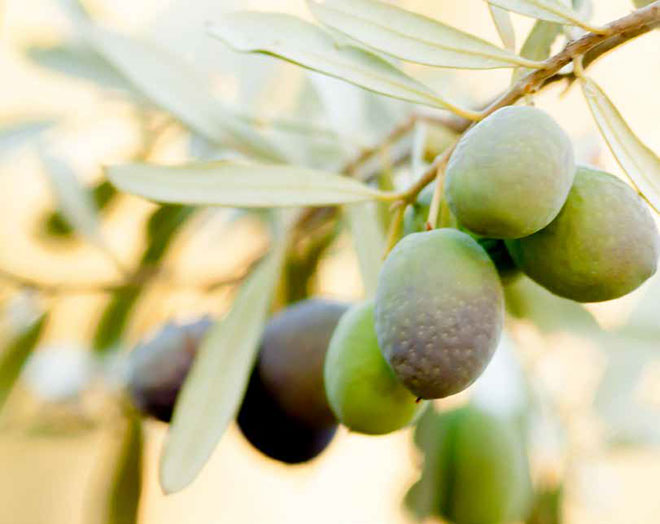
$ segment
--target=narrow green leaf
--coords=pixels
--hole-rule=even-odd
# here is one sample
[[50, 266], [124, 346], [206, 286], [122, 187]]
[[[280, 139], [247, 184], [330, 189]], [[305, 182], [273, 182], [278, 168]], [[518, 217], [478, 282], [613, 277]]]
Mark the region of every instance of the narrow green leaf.
[[582, 89], [593, 116], [603, 136], [614, 156], [632, 182], [654, 209], [660, 213], [660, 158], [639, 139], [630, 128], [617, 109], [598, 85], [591, 79], [584, 77], [581, 81]]
[[576, 25], [590, 31], [597, 32], [602, 32], [602, 29], [591, 25], [569, 6], [560, 0], [488, 0], [492, 5], [530, 17], [563, 24]]
[[94, 82], [102, 87], [109, 87], [115, 89], [121, 89], [129, 92], [133, 90], [132, 86], [119, 71], [99, 54], [87, 47], [77, 44], [66, 43], [50, 46], [36, 46], [27, 48], [25, 52], [27, 57], [39, 66], [53, 70], [66, 75]]
[[[562, 25], [542, 20], [537, 20], [531, 30], [522, 46], [520, 54], [524, 57], [528, 58], [532, 60], [541, 61], [547, 59], [550, 55], [553, 44], [562, 31]], [[524, 68], [519, 68], [514, 71], [512, 81], [515, 82], [521, 78], [531, 70]]]
[[380, 268], [385, 250], [385, 239], [377, 209], [374, 203], [364, 203], [346, 206], [346, 210], [354, 243], [358, 256], [363, 283], [368, 298], [374, 296]]
[[93, 339], [93, 346], [95, 350], [100, 353], [105, 353], [114, 349], [119, 341], [127, 325], [130, 314], [142, 291], [140, 287], [136, 286], [127, 286], [114, 293], [104, 310], [98, 323]]
[[238, 150], [265, 160], [282, 161], [281, 153], [261, 135], [223, 106], [210, 92], [205, 78], [188, 64], [165, 50], [147, 42], [90, 26], [87, 32], [89, 40], [95, 49], [130, 81], [141, 93], [158, 106], [169, 112], [185, 124], [211, 141], [223, 145], [230, 145]]
[[193, 481], [211, 455], [217, 443], [238, 410], [254, 360], [285, 253], [285, 243], [281, 242], [275, 245], [272, 252], [260, 265], [242, 286], [228, 314], [210, 330], [200, 348], [198, 355], [182, 388], [174, 412], [173, 419], [161, 462], [160, 483], [165, 493], [172, 493], [183, 489]]
[[8, 123], [6, 122], [0, 124], [0, 155], [7, 152], [12, 149], [18, 147], [35, 138], [42, 133], [53, 126], [55, 122], [51, 120], [26, 120]]
[[[194, 213], [194, 209], [186, 206], [168, 205], [160, 208], [153, 212], [147, 224], [146, 243], [136, 274], [145, 274], [152, 269], [165, 255], [177, 233]], [[129, 318], [145, 287], [146, 283], [141, 286], [129, 284], [115, 292], [102, 314], [97, 326], [93, 339], [93, 347], [97, 352], [104, 353], [116, 348], [128, 324]]]
[[514, 29], [510, 15], [507, 11], [488, 3], [490, 13], [501, 40], [505, 47], [511, 51], [515, 51], [516, 42]]
[[47, 318], [47, 314], [43, 314], [31, 322], [14, 336], [0, 352], [0, 411], [4, 405], [28, 358], [36, 346], [44, 327]]
[[[47, 211], [44, 218], [43, 225], [44, 232], [53, 237], [62, 238], [70, 237], [73, 233], [72, 226], [61, 212], [57, 210]], [[110, 204], [117, 193], [117, 191], [108, 180], [104, 180], [97, 183], [92, 188], [84, 188], [88, 191], [98, 213], [104, 211]]]
[[110, 167], [107, 171], [109, 178], [119, 189], [161, 202], [174, 202], [195, 205], [211, 205], [235, 207], [272, 207], [319, 206], [373, 200], [381, 193], [353, 179], [326, 172], [292, 166], [272, 165], [248, 165], [227, 161], [211, 163], [201, 163], [178, 166], [161, 166], [140, 164]]
[[57, 0], [60, 5], [72, 19], [76, 22], [84, 22], [88, 20], [90, 16], [89, 13], [80, 0]]
[[138, 524], [138, 517], [139, 504], [142, 488], [142, 470], [144, 439], [141, 420], [137, 414], [131, 414], [127, 422], [113, 474], [106, 512], [102, 520], [102, 524]]
[[477, 37], [441, 23], [433, 19], [375, 0], [327, 0], [322, 4], [309, 0], [308, 4], [315, 17], [322, 23], [372, 48], [397, 58], [427, 65], [442, 67], [485, 69], [521, 65], [534, 66], [535, 64]]
[[100, 223], [96, 207], [91, 195], [80, 183], [77, 177], [69, 165], [59, 159], [40, 151], [41, 160], [49, 177], [54, 194], [58, 203], [58, 208], [67, 221], [75, 230], [89, 241], [105, 250], [106, 246], [100, 231]]
[[521, 55], [531, 59], [541, 61], [547, 59], [550, 55], [552, 46], [556, 39], [561, 33], [561, 25], [541, 20], [537, 20], [523, 45], [521, 51]]
[[211, 27], [210, 33], [237, 51], [273, 55], [301, 66], [381, 94], [421, 104], [449, 109], [468, 118], [478, 118], [474, 112], [460, 108], [435, 93], [428, 87], [404, 73], [388, 62], [374, 54], [363, 49], [348, 45], [341, 45], [328, 34], [316, 26], [290, 15], [276, 13], [238, 12], [223, 17], [222, 21]]

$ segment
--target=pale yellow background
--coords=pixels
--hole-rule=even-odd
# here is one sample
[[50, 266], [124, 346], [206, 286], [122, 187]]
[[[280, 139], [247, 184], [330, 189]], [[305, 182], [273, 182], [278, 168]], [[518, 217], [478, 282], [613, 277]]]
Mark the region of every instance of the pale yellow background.
[[[327, 452], [314, 465], [290, 469], [262, 459], [244, 443], [235, 427], [231, 427], [198, 480], [185, 492], [166, 498], [160, 493], [156, 478], [157, 460], [164, 434], [163, 425], [147, 424], [149, 446], [141, 524], [311, 523], [388, 524], [407, 522], [399, 503], [414, 475], [415, 456], [408, 432], [377, 438], [340, 433]], [[96, 166], [124, 157], [135, 141], [135, 130], [127, 123], [128, 107], [81, 83], [41, 71], [21, 58], [18, 48], [29, 43], [55, 41], [69, 29], [54, 0], [5, 0], [0, 35], [0, 117], [60, 115], [68, 120], [56, 137], [60, 148], [90, 180], [99, 175]], [[104, 443], [116, 436], [111, 432], [95, 432], [79, 437], [29, 437], [10, 427], [0, 434], [0, 524], [86, 524], [92, 521], [90, 482], [95, 482]], [[568, 524], [652, 524], [660, 521], [660, 455], [652, 451], [621, 452], [606, 457], [587, 428], [576, 437], [579, 460], [570, 478], [567, 517]], [[31, 238], [35, 225], [35, 210], [50, 198], [44, 177], [33, 154], [26, 150], [0, 163], [0, 265], [51, 279], [72, 281], [115, 276], [111, 264], [92, 248], [79, 246], [63, 251], [37, 246]], [[655, 31], [600, 61], [592, 72], [638, 134], [656, 151], [660, 151], [660, 31]], [[99, 0], [91, 3], [106, 21], [123, 30], [156, 34], [160, 42], [180, 51], [206, 71], [213, 71], [213, 47], [218, 44], [203, 38], [203, 22], [222, 4], [222, 0]], [[248, 225], [229, 236], [219, 228], [207, 227], [175, 257], [177, 275], [194, 279], [239, 269], [259, 242]], [[573, 89], [559, 101], [559, 86], [540, 97], [538, 103], [552, 113], [575, 139], [581, 160], [596, 162], [615, 173], [621, 173], [596, 133], [578, 89]], [[576, 414], [587, 408], [597, 358], [589, 348], [562, 338], [547, 347], [558, 350], [546, 367]], [[227, 298], [221, 293], [206, 299], [183, 289], [166, 302], [156, 291], [148, 298], [129, 334], [134, 340], [165, 318], [225, 308]], [[433, 15], [436, 8], [447, 22], [496, 40], [485, 5], [480, 0], [442, 1], [405, 1], [408, 7]], [[94, 328], [83, 320], [89, 307], [99, 307], [99, 296], [84, 296], [58, 301], [48, 338], [52, 342], [83, 341]], [[348, 240], [325, 266], [321, 289], [347, 299], [360, 295], [360, 280]], [[112, 215], [106, 232], [111, 244], [126, 261], [138, 247], [135, 224], [151, 207], [134, 199]], [[507, 83], [508, 71], [466, 73], [446, 87], [457, 97], [464, 96], [463, 89], [484, 100]], [[623, 15], [631, 9], [627, 0], [596, 0], [594, 21], [603, 22]], [[255, 0], [234, 5], [304, 12], [303, 1]], [[597, 308], [605, 321], [615, 321], [628, 303]], [[239, 243], [247, 248], [239, 261], [226, 255]], [[221, 94], [232, 97], [231, 77], [217, 87]], [[531, 22], [515, 17], [520, 39]]]

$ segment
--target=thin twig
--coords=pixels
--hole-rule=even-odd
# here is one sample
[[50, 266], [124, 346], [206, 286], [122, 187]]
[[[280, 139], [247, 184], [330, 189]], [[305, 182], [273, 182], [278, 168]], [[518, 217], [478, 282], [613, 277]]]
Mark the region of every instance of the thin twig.
[[[564, 49], [544, 62], [546, 68], [536, 70], [528, 74], [511, 87], [482, 112], [484, 118], [501, 108], [515, 103], [526, 95], [536, 92], [548, 83], [549, 79], [558, 76], [559, 71], [574, 60], [574, 58], [588, 54], [591, 50], [598, 49], [600, 54], [592, 56], [591, 63], [605, 52], [649, 31], [660, 24], [660, 0], [656, 1], [648, 6], [610, 23], [605, 26], [606, 34], [594, 33], [588, 33], [575, 40], [568, 43]], [[451, 146], [442, 155], [438, 157], [424, 174], [412, 185], [405, 191], [399, 195], [400, 200], [397, 205], [404, 205], [413, 201], [421, 190], [434, 180], [439, 166], [442, 162], [447, 162], [455, 146]], [[465, 131], [474, 123], [467, 125]], [[585, 59], [584, 68], [588, 65]]]
[[[78, 295], [113, 293], [133, 287], [142, 287], [151, 281], [160, 272], [157, 267], [150, 271], [144, 271], [125, 281], [117, 282], [50, 282], [27, 276], [5, 269], [0, 269], [0, 279], [22, 288], [37, 290], [48, 295], [59, 295], [63, 294]], [[168, 282], [169, 286], [183, 288], [194, 288], [204, 292], [211, 292], [223, 287], [239, 284], [249, 273], [253, 266], [261, 260], [262, 256], [258, 256], [256, 260], [250, 263], [247, 269], [239, 275], [201, 283], [177, 281], [175, 280]]]
[[577, 56], [584, 55], [601, 45], [601, 54], [618, 46], [649, 31], [660, 22], [660, 0], [656, 1], [645, 8], [639, 9], [628, 15], [603, 26], [607, 33], [588, 33], [575, 40], [568, 42], [562, 51], [544, 61], [545, 68], [531, 72], [512, 86], [482, 112], [482, 117], [484, 118], [501, 108], [513, 104], [527, 94], [537, 92], [548, 80], [556, 75]]

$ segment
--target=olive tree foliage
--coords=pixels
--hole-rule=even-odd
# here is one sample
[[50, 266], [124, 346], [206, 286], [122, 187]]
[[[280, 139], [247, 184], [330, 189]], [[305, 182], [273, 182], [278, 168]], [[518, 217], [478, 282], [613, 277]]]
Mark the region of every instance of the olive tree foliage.
[[[242, 11], [225, 14], [203, 28], [211, 45], [287, 61], [307, 70], [300, 96], [290, 115], [266, 116], [227, 103], [215, 95], [203, 74], [192, 64], [154, 42], [106, 29], [74, 0], [61, 1], [73, 24], [76, 38], [56, 44], [26, 48], [26, 56], [39, 66], [94, 83], [101, 89], [120, 94], [136, 107], [145, 131], [143, 148], [124, 164], [106, 166], [104, 179], [91, 188], [82, 185], [73, 169], [48, 148], [47, 130], [58, 123], [48, 120], [7, 123], [0, 126], [0, 155], [30, 140], [39, 144], [41, 158], [59, 208], [43, 218], [44, 229], [55, 239], [78, 235], [115, 259], [101, 231], [104, 212], [120, 193], [130, 193], [160, 203], [147, 222], [144, 247], [135, 267], [121, 267], [123, 281], [109, 286], [89, 286], [90, 290], [108, 292], [108, 301], [96, 327], [92, 345], [98, 356], [111, 355], [121, 350], [124, 334], [143, 292], [155, 278], [172, 242], [200, 208], [211, 206], [235, 208], [259, 217], [269, 226], [270, 247], [241, 278], [219, 283], [238, 287], [230, 311], [208, 332], [179, 398], [160, 464], [161, 486], [169, 494], [192, 484], [239, 408], [267, 316], [275, 301], [289, 302], [305, 297], [319, 260], [344, 223], [353, 233], [367, 295], [372, 295], [381, 260], [400, 236], [404, 208], [435, 180], [442, 184], [444, 167], [455, 143], [471, 126], [505, 106], [532, 101], [536, 93], [558, 82], [581, 89], [596, 127], [632, 185], [656, 211], [660, 210], [660, 158], [635, 134], [601, 86], [588, 76], [589, 66], [605, 54], [660, 25], [660, 1], [651, 2], [604, 25], [592, 24], [588, 0], [488, 0], [483, 7], [491, 12], [502, 46], [441, 22], [380, 0], [308, 0], [312, 22], [288, 14]], [[626, 359], [618, 348], [632, 338], [658, 336], [654, 323], [625, 326], [611, 343], [583, 307], [545, 294], [525, 283], [507, 288], [510, 315], [530, 318], [544, 331], [568, 329], [603, 340], [614, 360]], [[441, 69], [510, 69], [512, 83], [484, 106], [472, 106], [434, 88], [409, 72], [408, 63]], [[0, 358], [0, 397], [4, 400], [47, 320], [45, 311], [38, 319], [22, 323]], [[638, 375], [649, 351], [640, 348], [636, 363], [609, 368], [598, 402], [604, 413], [634, 412], [616, 409], [632, 395], [629, 386]], [[149, 161], [162, 119], [187, 131], [191, 137], [190, 163], [163, 167]], [[0, 275], [18, 294], [28, 289], [45, 296], [70, 292], [66, 285], [46, 284], [0, 268]], [[642, 425], [643, 415], [630, 424], [618, 419], [611, 423], [657, 441], [660, 434]], [[528, 35], [517, 45], [511, 15], [536, 19]], [[443, 131], [443, 146], [430, 158], [424, 158], [430, 129]], [[336, 103], [355, 103], [357, 124], [335, 114]], [[427, 222], [432, 226], [443, 222], [441, 206], [435, 197]], [[643, 304], [633, 318], [644, 318], [650, 306]], [[635, 435], [615, 431], [617, 439], [635, 439]], [[140, 483], [128, 483], [137, 498]], [[624, 367], [631, 376], [621, 377], [616, 370]], [[135, 462], [126, 465], [126, 472], [136, 472]], [[411, 163], [412, 174], [398, 176]], [[123, 459], [140, 456], [134, 452], [122, 454]], [[140, 446], [140, 437], [127, 440]]]

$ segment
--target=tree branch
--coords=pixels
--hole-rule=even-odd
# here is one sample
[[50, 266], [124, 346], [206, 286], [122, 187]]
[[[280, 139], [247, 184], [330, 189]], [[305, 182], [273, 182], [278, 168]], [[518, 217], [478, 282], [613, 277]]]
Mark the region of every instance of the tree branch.
[[543, 62], [544, 67], [528, 74], [510, 88], [482, 112], [484, 118], [501, 108], [513, 104], [526, 95], [537, 91], [576, 57], [591, 54], [590, 60], [585, 60], [584, 65], [586, 66], [607, 52], [622, 44], [647, 32], [660, 23], [660, 0], [655, 2], [626, 16], [612, 22], [604, 26], [606, 33], [587, 33], [581, 37], [568, 43], [562, 51]]
[[[150, 270], [141, 272], [133, 277], [123, 281], [117, 282], [50, 282], [12, 272], [8, 270], [0, 268], [0, 279], [19, 287], [36, 290], [49, 295], [57, 295], [64, 294], [81, 295], [105, 293], [112, 293], [133, 287], [141, 287], [145, 285], [162, 272], [159, 268], [155, 267]], [[255, 265], [262, 259], [263, 255], [259, 255], [255, 260], [250, 262], [247, 268], [239, 275], [206, 282], [193, 282], [171, 281], [169, 285], [182, 288], [195, 288], [205, 292], [212, 292], [220, 288], [240, 283], [250, 272]]]
[[[484, 118], [501, 108], [515, 103], [526, 95], [536, 92], [556, 78], [566, 78], [558, 73], [576, 57], [583, 56], [583, 66], [586, 67], [604, 54], [660, 25], [660, 0], [657, 0], [648, 6], [610, 23], [605, 26], [606, 33], [588, 33], [577, 39], [567, 43], [563, 50], [543, 62], [544, 68], [533, 71], [517, 82], [483, 110], [482, 114]], [[419, 192], [435, 178], [438, 168], [447, 161], [453, 150], [453, 145], [432, 163], [428, 169], [417, 181], [401, 194], [397, 205], [404, 205], [414, 200]], [[466, 122], [464, 132], [475, 123]]]

